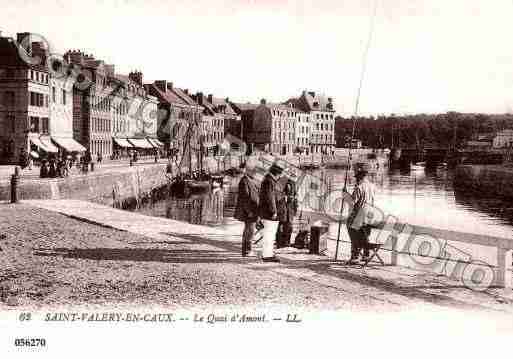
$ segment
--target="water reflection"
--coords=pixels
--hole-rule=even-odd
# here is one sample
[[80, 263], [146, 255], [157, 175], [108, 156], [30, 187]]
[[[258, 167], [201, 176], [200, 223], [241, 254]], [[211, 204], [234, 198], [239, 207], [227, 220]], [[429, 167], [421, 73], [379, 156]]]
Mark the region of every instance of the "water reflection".
[[[463, 228], [474, 233], [491, 234], [496, 233], [510, 233], [513, 229], [513, 204], [500, 198], [482, 195], [455, 188], [453, 184], [453, 173], [443, 168], [425, 169], [419, 166], [412, 166], [410, 170], [398, 169], [394, 170], [380, 169], [369, 174], [378, 189], [377, 203], [382, 209], [403, 219], [409, 223], [459, 231]], [[162, 216], [195, 224], [220, 225], [231, 223], [236, 202], [238, 179], [233, 179], [232, 185], [186, 199], [170, 198], [141, 211], [154, 216]], [[324, 174], [314, 173], [318, 178], [331, 177], [334, 190], [343, 188], [345, 177], [345, 170], [329, 170]], [[350, 191], [354, 183], [354, 174], [348, 173], [348, 187]]]
[[176, 198], [169, 198], [166, 202], [166, 217], [177, 220], [188, 222], [194, 224], [210, 224], [208, 225], [223, 224], [225, 217], [224, 209], [225, 205], [224, 191], [221, 189], [213, 189], [215, 190], [203, 194], [193, 195], [186, 199]]

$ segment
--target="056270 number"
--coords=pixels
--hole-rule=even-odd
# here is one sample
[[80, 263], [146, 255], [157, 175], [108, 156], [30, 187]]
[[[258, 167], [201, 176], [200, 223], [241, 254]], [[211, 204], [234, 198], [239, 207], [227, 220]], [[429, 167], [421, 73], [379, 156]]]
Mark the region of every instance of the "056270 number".
[[46, 340], [43, 338], [16, 338], [14, 341], [14, 345], [18, 347], [45, 347], [46, 345]]

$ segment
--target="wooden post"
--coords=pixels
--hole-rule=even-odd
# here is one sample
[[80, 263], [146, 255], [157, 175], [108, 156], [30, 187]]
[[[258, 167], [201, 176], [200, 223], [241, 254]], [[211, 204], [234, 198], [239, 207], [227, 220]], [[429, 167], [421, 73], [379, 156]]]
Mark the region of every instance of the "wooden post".
[[497, 268], [495, 281], [497, 286], [504, 288], [510, 288], [513, 286], [512, 281], [513, 277], [512, 268], [512, 251], [513, 250], [499, 247], [497, 249]]

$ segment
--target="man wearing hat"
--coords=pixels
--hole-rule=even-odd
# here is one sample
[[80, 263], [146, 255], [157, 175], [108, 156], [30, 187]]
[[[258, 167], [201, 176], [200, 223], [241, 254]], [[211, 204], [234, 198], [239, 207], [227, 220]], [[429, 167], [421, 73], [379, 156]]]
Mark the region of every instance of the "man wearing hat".
[[353, 207], [348, 219], [347, 225], [348, 231], [351, 241], [351, 258], [348, 264], [353, 264], [358, 260], [360, 252], [363, 248], [363, 256], [362, 261], [366, 261], [369, 256], [368, 241], [371, 231], [372, 209], [374, 205], [375, 187], [368, 179], [368, 170], [366, 166], [360, 165], [355, 168], [355, 174], [356, 184], [352, 195], [353, 203]]
[[279, 224], [278, 218], [277, 205], [279, 194], [279, 188], [278, 181], [282, 174], [284, 169], [284, 165], [277, 161], [273, 163], [263, 180], [260, 188], [259, 199], [259, 213], [264, 225], [263, 232], [263, 244], [262, 259], [266, 262], [279, 262], [279, 259], [274, 256], [274, 244]]

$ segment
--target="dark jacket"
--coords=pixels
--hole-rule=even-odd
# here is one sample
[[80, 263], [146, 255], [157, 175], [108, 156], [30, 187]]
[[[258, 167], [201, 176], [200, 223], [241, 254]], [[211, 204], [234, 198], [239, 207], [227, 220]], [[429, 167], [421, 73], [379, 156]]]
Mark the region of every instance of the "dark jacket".
[[298, 203], [297, 203], [295, 183], [289, 180], [281, 192], [277, 204], [278, 216], [278, 220], [281, 222], [292, 223], [297, 211]]
[[235, 218], [241, 221], [256, 221], [258, 214], [258, 190], [255, 184], [248, 176], [244, 175], [239, 182], [238, 191], [237, 204], [235, 209], [234, 218]]
[[259, 213], [261, 218], [268, 220], [273, 220], [273, 215], [277, 214], [277, 201], [279, 196], [277, 179], [273, 175], [268, 173], [264, 178], [262, 182], [260, 190], [259, 203]]

